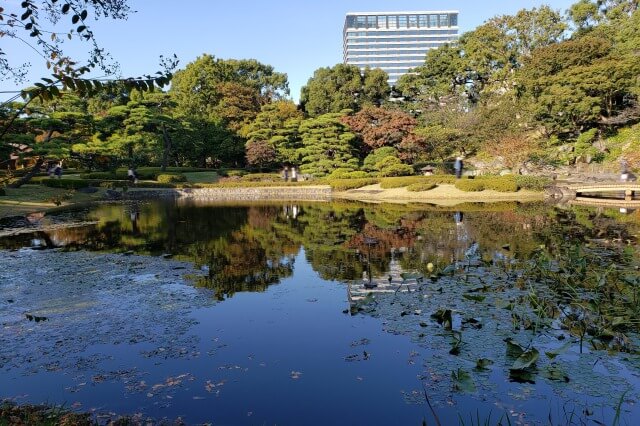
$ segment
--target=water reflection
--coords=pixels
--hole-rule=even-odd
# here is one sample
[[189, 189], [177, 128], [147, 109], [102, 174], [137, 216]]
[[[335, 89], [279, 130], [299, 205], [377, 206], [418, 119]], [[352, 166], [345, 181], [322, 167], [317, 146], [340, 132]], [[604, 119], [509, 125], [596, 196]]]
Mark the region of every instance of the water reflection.
[[198, 285], [214, 289], [218, 298], [223, 299], [241, 291], [262, 291], [292, 274], [295, 257], [304, 246], [306, 259], [323, 279], [343, 281], [387, 277], [392, 270], [410, 270], [428, 274], [427, 265], [431, 264], [437, 270], [460, 261], [472, 245], [478, 245], [484, 259], [507, 258], [528, 259], [539, 245], [553, 246], [553, 241], [564, 238], [567, 233], [578, 239], [582, 237], [629, 239], [638, 234], [638, 213], [578, 207], [568, 210], [550, 208], [542, 204], [529, 204], [524, 207], [514, 203], [465, 205], [455, 211], [429, 206], [382, 206], [347, 203], [249, 205], [239, 206], [153, 202], [126, 204], [104, 204], [73, 212], [71, 216], [84, 225], [33, 232], [0, 239], [0, 248], [35, 246], [43, 248], [63, 247], [69, 250], [84, 249], [99, 251], [132, 252], [155, 255], [168, 255], [193, 262], [207, 273], [198, 280]]

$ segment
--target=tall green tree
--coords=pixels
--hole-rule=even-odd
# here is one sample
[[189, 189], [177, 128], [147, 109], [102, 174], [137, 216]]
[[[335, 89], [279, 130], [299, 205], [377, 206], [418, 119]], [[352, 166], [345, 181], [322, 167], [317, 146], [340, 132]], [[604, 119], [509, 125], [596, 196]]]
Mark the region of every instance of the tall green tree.
[[300, 124], [300, 135], [302, 142], [302, 146], [298, 151], [300, 158], [300, 173], [318, 176], [324, 176], [339, 168], [353, 171], [359, 168], [357, 137], [341, 120], [343, 114], [337, 113], [330, 113], [307, 119]]
[[274, 152], [274, 157], [270, 165], [286, 163], [296, 164], [299, 160], [296, 150], [302, 145], [298, 133], [303, 117], [302, 113], [293, 102], [283, 100], [264, 105], [254, 121], [243, 129], [243, 133], [247, 138], [247, 150], [264, 153]]
[[331, 68], [321, 68], [315, 71], [313, 76], [302, 89], [300, 103], [307, 114], [313, 118], [323, 114], [339, 112], [346, 109], [357, 111], [364, 105], [381, 105], [389, 96], [390, 88], [387, 82], [387, 76], [384, 71], [377, 69], [366, 69], [362, 73], [356, 65], [338, 64]]

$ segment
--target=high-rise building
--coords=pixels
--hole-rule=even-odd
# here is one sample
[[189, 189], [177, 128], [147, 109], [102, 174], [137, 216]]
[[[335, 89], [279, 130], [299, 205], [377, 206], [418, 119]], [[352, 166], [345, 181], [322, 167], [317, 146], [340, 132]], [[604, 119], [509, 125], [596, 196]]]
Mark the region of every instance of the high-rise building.
[[395, 85], [400, 76], [407, 73], [411, 69], [424, 64], [425, 56], [428, 50], [456, 41], [458, 37], [458, 11], [416, 11], [412, 12], [363, 12], [347, 13], [343, 33], [343, 55], [344, 63], [356, 65], [362, 70], [366, 68], [380, 68], [388, 73], [390, 85]]

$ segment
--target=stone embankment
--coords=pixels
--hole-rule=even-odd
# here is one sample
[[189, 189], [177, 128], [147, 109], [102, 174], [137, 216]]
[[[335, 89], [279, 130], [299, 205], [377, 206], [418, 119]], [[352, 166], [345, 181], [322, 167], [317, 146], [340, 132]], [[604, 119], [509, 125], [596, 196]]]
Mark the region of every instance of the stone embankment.
[[247, 201], [270, 200], [303, 200], [326, 201], [331, 200], [332, 196], [332, 191], [330, 186], [319, 186], [264, 187], [244, 187], [222, 188], [195, 188], [173, 189], [160, 189], [152, 190], [144, 189], [127, 191], [122, 198], [129, 199], [148, 199], [171, 198], [190, 199], [200, 201]]

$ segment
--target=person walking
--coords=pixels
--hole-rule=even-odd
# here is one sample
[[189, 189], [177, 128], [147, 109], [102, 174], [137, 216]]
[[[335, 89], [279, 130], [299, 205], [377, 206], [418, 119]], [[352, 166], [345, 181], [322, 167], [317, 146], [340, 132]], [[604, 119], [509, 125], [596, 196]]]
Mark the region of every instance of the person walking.
[[457, 156], [454, 165], [454, 167], [456, 179], [460, 179], [462, 174], [463, 166], [462, 156]]
[[285, 166], [283, 172], [283, 177], [285, 182], [289, 181], [288, 180], [289, 174], [289, 170], [287, 166]]
[[55, 168], [54, 171], [54, 175], [59, 179], [61, 178], [62, 174], [62, 165], [59, 163], [58, 163]]

